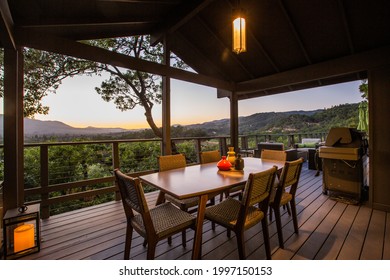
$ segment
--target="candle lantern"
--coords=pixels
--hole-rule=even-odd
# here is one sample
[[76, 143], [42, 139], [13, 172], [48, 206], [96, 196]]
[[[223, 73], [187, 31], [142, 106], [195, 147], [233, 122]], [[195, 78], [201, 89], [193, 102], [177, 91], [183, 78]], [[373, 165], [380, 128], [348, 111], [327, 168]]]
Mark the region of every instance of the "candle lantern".
[[26, 255], [41, 251], [40, 250], [40, 215], [39, 211], [40, 205], [35, 203], [34, 205], [24, 206], [15, 209], [11, 209], [6, 212], [3, 221], [4, 254], [4, 259], [16, 259]]

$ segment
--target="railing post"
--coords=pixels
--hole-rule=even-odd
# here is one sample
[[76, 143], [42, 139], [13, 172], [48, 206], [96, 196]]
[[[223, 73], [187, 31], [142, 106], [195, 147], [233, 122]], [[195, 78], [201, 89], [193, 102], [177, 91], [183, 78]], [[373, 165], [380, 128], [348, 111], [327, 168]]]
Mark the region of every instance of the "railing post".
[[[112, 145], [112, 159], [113, 169], [119, 168], [119, 146], [118, 142], [113, 142]], [[120, 194], [118, 188], [117, 188], [115, 192], [115, 200], [118, 201], [121, 199]], [[114, 183], [116, 186], [116, 181]]]
[[197, 138], [196, 140], [195, 138], [195, 151], [198, 164], [199, 162], [200, 164], [200, 160], [201, 144], [201, 139]]
[[48, 145], [40, 145], [40, 182], [42, 190], [41, 199], [41, 207], [40, 211], [42, 219], [46, 219], [50, 217], [50, 207], [48, 202], [49, 196], [48, 188], [49, 184], [49, 180], [48, 161], [49, 163], [48, 156]]
[[293, 147], [295, 143], [294, 135], [292, 134], [293, 135], [288, 135], [288, 145], [289, 147]]
[[244, 150], [248, 149], [248, 140], [247, 136], [242, 136], [241, 139], [241, 149], [245, 149]]

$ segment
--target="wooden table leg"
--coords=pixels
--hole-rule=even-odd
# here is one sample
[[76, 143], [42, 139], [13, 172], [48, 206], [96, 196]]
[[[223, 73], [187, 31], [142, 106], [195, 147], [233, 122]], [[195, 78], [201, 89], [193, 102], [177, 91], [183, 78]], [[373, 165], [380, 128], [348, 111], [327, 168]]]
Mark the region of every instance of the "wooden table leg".
[[161, 191], [160, 190], [156, 201], [156, 206], [165, 202], [165, 193]]
[[208, 200], [208, 195], [201, 195], [199, 201], [197, 214], [196, 225], [192, 255], [192, 259], [201, 259], [201, 251], [202, 241], [203, 227], [204, 217], [206, 206], [206, 204]]

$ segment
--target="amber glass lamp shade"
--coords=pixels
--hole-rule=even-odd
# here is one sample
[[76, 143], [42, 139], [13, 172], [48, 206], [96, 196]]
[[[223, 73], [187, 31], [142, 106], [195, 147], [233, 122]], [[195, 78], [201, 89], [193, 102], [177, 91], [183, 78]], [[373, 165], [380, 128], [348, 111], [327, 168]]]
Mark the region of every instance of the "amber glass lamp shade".
[[246, 21], [243, 15], [242, 9], [238, 12], [234, 12], [233, 22], [232, 29], [232, 48], [233, 52], [239, 54], [243, 52], [246, 52]]

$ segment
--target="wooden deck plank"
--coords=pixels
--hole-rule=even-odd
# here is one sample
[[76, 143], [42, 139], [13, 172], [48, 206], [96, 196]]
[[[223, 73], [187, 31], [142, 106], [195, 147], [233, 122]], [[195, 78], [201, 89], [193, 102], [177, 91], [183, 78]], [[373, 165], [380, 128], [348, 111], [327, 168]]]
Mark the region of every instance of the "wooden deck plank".
[[362, 252], [360, 259], [369, 260], [375, 260], [382, 259], [383, 251], [384, 238], [385, 234], [385, 229], [386, 215], [384, 211], [373, 210], [368, 229]]
[[331, 232], [334, 228], [341, 216], [344, 212], [346, 208], [346, 204], [336, 203], [329, 213], [328, 213], [324, 219], [318, 226], [309, 236], [305, 242], [299, 249], [296, 253], [293, 259], [314, 259], [317, 253], [328, 238]]
[[359, 206], [353, 205], [348, 205], [332, 231], [331, 231], [323, 245], [320, 249], [316, 255], [314, 259], [323, 260], [333, 260], [337, 259], [339, 253], [348, 234], [350, 229], [359, 209]]
[[372, 210], [366, 207], [360, 207], [357, 215], [355, 219], [348, 235], [339, 254], [338, 259], [345, 260], [356, 260], [360, 259], [361, 249], [363, 246]]
[[[312, 208], [312, 211], [306, 211], [305, 213], [312, 212], [299, 228], [299, 234], [292, 234], [288, 237], [284, 237], [285, 243], [285, 249], [278, 249], [273, 256], [276, 259], [292, 259], [296, 253], [304, 243], [309, 237], [311, 233], [312, 233], [331, 210], [334, 207], [335, 203], [334, 201], [319, 196], [319, 199], [312, 203], [307, 209]], [[315, 202], [317, 202], [322, 198], [326, 201], [321, 205], [320, 209]], [[303, 214], [298, 221], [302, 221], [302, 216], [308, 216]]]

